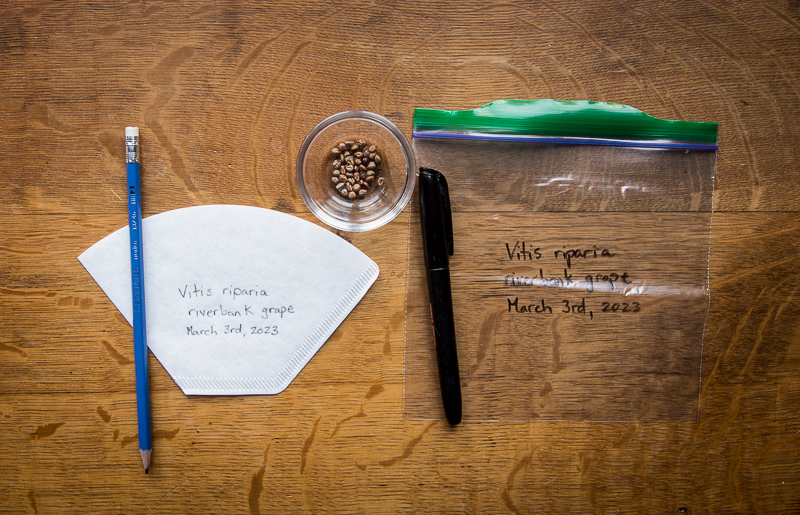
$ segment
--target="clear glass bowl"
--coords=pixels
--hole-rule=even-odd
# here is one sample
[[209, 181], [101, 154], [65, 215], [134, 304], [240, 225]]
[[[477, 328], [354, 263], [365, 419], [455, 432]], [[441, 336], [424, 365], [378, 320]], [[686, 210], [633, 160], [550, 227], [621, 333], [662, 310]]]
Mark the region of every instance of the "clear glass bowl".
[[[332, 115], [318, 124], [305, 138], [298, 154], [296, 166], [297, 183], [303, 200], [314, 215], [327, 224], [335, 228], [352, 232], [368, 231], [384, 225], [396, 217], [408, 204], [416, 184], [415, 162], [411, 144], [399, 129], [387, 118], [371, 112], [353, 110]], [[378, 176], [383, 178], [383, 184], [377, 186], [377, 180], [365, 196], [351, 200], [338, 193], [332, 180], [332, 149], [341, 142], [364, 140], [370, 145], [375, 145], [382, 159]]]

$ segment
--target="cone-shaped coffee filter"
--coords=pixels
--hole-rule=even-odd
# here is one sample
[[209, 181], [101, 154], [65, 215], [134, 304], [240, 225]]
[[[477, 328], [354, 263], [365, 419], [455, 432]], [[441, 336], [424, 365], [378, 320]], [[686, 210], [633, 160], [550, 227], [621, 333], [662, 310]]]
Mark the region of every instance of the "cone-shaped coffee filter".
[[[227, 205], [212, 205], [179, 209], [148, 217], [143, 222], [146, 315], [148, 346], [186, 395], [209, 395], [275, 394], [284, 390], [371, 287], [379, 273], [378, 266], [361, 251], [329, 231], [291, 215], [255, 207]], [[133, 319], [128, 226], [107, 236], [84, 252], [78, 259], [129, 322]]]

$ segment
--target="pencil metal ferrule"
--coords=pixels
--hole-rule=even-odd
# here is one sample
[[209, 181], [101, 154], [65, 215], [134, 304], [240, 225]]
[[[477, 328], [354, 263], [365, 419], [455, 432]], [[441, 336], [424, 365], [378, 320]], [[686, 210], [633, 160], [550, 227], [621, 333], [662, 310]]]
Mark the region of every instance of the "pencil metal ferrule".
[[138, 135], [126, 135], [126, 163], [139, 163], [139, 139]]

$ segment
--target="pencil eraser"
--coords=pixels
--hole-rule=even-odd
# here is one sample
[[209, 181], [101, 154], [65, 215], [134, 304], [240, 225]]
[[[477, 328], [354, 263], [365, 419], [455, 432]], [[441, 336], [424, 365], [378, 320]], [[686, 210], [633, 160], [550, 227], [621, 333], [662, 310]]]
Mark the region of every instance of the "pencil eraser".
[[126, 127], [125, 130], [125, 136], [126, 138], [131, 137], [137, 137], [139, 136], [139, 132], [138, 127]]

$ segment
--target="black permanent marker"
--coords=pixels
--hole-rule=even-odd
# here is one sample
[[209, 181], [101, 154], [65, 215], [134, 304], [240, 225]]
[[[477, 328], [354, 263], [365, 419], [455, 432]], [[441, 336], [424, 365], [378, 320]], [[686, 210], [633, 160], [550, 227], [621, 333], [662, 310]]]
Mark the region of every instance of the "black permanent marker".
[[449, 256], [453, 254], [453, 230], [448, 187], [444, 176], [436, 170], [427, 168], [420, 168], [419, 187], [421, 220], [424, 256], [430, 300], [430, 304], [443, 405], [448, 422], [453, 425], [458, 424], [462, 417], [462, 408], [460, 382], [455, 335], [449, 266]]

